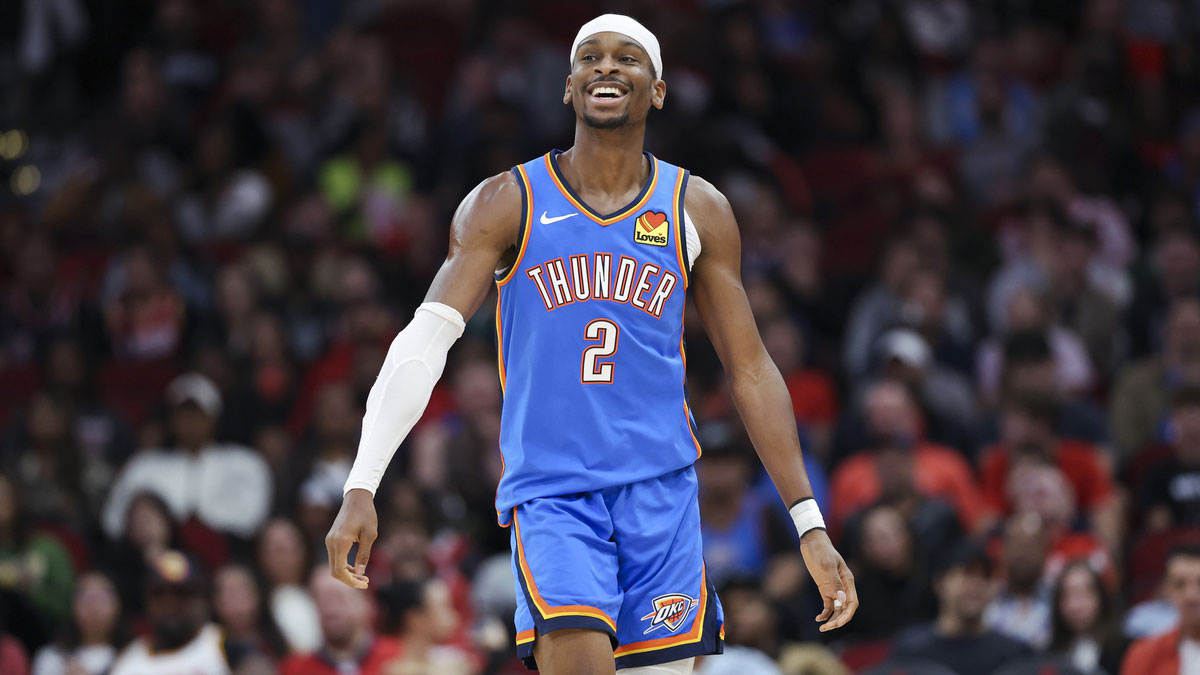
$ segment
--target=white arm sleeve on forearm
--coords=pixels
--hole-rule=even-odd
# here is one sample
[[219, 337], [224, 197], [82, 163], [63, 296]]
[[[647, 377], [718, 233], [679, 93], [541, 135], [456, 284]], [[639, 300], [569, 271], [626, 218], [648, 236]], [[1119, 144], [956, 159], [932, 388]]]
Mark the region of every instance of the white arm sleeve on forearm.
[[344, 487], [344, 492], [361, 487], [374, 494], [395, 451], [422, 415], [435, 385], [442, 374], [449, 349], [464, 331], [465, 323], [459, 311], [442, 303], [428, 302], [419, 306], [412, 321], [394, 339], [378, 376], [368, 396], [357, 457]]

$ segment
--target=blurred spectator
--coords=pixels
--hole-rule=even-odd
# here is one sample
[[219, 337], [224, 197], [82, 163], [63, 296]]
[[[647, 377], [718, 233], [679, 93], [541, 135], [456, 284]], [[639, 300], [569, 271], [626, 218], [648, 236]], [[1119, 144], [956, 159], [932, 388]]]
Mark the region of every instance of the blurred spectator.
[[111, 675], [149, 675], [153, 673], [193, 673], [199, 675], [228, 675], [230, 671], [226, 658], [221, 629], [209, 621], [204, 582], [195, 563], [179, 551], [167, 551], [158, 555], [151, 565], [145, 587], [145, 603], [150, 634], [138, 638], [122, 651], [113, 665]]
[[307, 574], [311, 567], [311, 553], [296, 523], [283, 518], [274, 518], [264, 526], [257, 541], [257, 566], [266, 584], [264, 589], [271, 616], [293, 651], [298, 653], [313, 652], [320, 646], [321, 630], [317, 609], [307, 587]]
[[1038, 523], [1043, 544], [1044, 558], [1043, 575], [1052, 579], [1071, 560], [1083, 558], [1103, 573], [1108, 581], [1115, 583], [1116, 575], [1107, 544], [1088, 529], [1071, 529], [1077, 521], [1077, 506], [1069, 481], [1060, 469], [1042, 462], [1026, 462], [1014, 468], [1008, 489], [1013, 499], [1014, 518], [1019, 519], [1031, 516]]
[[243, 538], [252, 537], [266, 518], [272, 495], [271, 474], [264, 460], [250, 448], [215, 443], [214, 432], [222, 407], [221, 394], [210, 380], [196, 373], [179, 376], [168, 386], [165, 398], [172, 407], [170, 420], [175, 450], [146, 450], [134, 457], [124, 468], [113, 486], [103, 513], [104, 528], [111, 538], [120, 532], [121, 519], [132, 496], [143, 490], [155, 492], [170, 506], [176, 518], [183, 520], [194, 517], [205, 526]]
[[1002, 418], [1001, 441], [987, 450], [980, 461], [984, 499], [991, 514], [1003, 516], [1013, 512], [1009, 491], [1011, 473], [1020, 462], [1045, 463], [1057, 467], [1068, 480], [1074, 493], [1073, 500], [1111, 550], [1117, 550], [1121, 541], [1122, 521], [1121, 503], [1115, 492], [1107, 462], [1097, 449], [1082, 442], [1057, 437], [1054, 431], [1059, 415], [1057, 403], [1051, 398], [1039, 396], [1021, 396], [1006, 403]]
[[815, 452], [818, 457], [827, 458], [834, 424], [837, 418], [838, 406], [835, 386], [831, 378], [819, 369], [808, 367], [806, 360], [806, 346], [804, 336], [792, 320], [781, 317], [769, 321], [761, 327], [763, 342], [769, 354], [783, 376], [801, 432], [809, 442], [805, 446], [805, 452]]
[[[5, 604], [14, 603], [7, 613], [11, 622], [21, 616], [31, 624], [21, 627], [26, 634], [40, 637], [63, 623], [70, 614], [71, 599], [75, 573], [68, 554], [56, 539], [37, 532], [30, 517], [25, 513], [23, 499], [14, 480], [5, 474], [0, 474], [0, 590]], [[10, 623], [10, 629], [17, 627], [16, 623]]]
[[888, 243], [882, 251], [878, 282], [861, 293], [851, 308], [844, 334], [842, 364], [849, 376], [856, 379], [865, 375], [869, 369], [873, 349], [879, 336], [889, 327], [899, 322], [899, 312], [904, 292], [921, 267], [917, 249], [911, 239], [897, 238]]
[[17, 675], [26, 675], [30, 674], [29, 663], [25, 650], [19, 642], [9, 635], [0, 633], [0, 670], [6, 674]]
[[1124, 458], [1130, 457], [1146, 444], [1167, 439], [1164, 433], [1164, 417], [1167, 413], [1169, 391], [1184, 384], [1200, 384], [1200, 301], [1192, 296], [1175, 301], [1170, 305], [1164, 331], [1164, 346], [1160, 354], [1129, 365], [1120, 373], [1113, 390], [1109, 411], [1114, 438]]
[[926, 411], [925, 432], [928, 437], [943, 444], [966, 449], [974, 445], [974, 426], [977, 422], [978, 411], [974, 393], [969, 380], [962, 374], [935, 361], [928, 342], [921, 334], [911, 329], [900, 328], [889, 331], [879, 338], [877, 347], [878, 371], [883, 378], [897, 381], [905, 385], [915, 395], [921, 408]]
[[184, 341], [187, 310], [183, 298], [170, 284], [165, 271], [146, 245], [134, 245], [129, 248], [112, 264], [106, 277], [101, 300], [108, 337], [113, 353], [119, 358], [133, 360], [149, 360], [174, 356]]
[[952, 550], [939, 563], [933, 579], [940, 609], [934, 624], [912, 628], [898, 635], [893, 643], [893, 654], [898, 657], [923, 659], [943, 665], [955, 672], [988, 675], [997, 671], [1006, 664], [1029, 653], [1029, 648], [1020, 642], [985, 627], [982, 619], [991, 597], [991, 563], [982, 546], [968, 540]]
[[817, 645], [804, 644], [806, 645], [791, 645], [786, 647], [778, 660], [779, 668], [781, 675], [850, 675], [850, 670], [827, 648]]
[[55, 643], [42, 648], [35, 656], [32, 665], [32, 675], [105, 675], [113, 663], [119, 648], [129, 641], [130, 626], [112, 580], [100, 572], [87, 572], [76, 581], [71, 617]]
[[[1110, 441], [1106, 415], [1091, 399], [1069, 391], [1062, 387], [1055, 356], [1044, 332], [1026, 331], [1009, 334], [1003, 344], [1003, 375], [999, 391], [994, 392], [1002, 398], [1032, 396], [1057, 400], [1060, 413], [1054, 431], [1061, 437], [1081, 440], [1105, 447]], [[998, 440], [1002, 409], [992, 412], [984, 423], [983, 437], [990, 442]], [[980, 352], [991, 349], [994, 345], [986, 344]]]
[[830, 515], [835, 527], [856, 511], [878, 500], [919, 499], [943, 499], [954, 506], [964, 529], [971, 530], [981, 514], [977, 484], [970, 466], [954, 450], [925, 441], [922, 437], [919, 413], [908, 391], [899, 382], [883, 381], [871, 386], [864, 396], [864, 410], [872, 447], [849, 457], [837, 467], [832, 479], [833, 510]]
[[870, 639], [888, 637], [907, 627], [934, 619], [937, 608], [928, 572], [928, 562], [918, 548], [914, 532], [899, 510], [886, 504], [879, 504], [868, 508], [861, 516], [857, 544], [853, 549], [856, 559], [851, 562], [857, 588], [862, 595], [874, 599], [870, 604], [861, 606], [852, 623], [844, 627], [843, 634]]
[[1045, 294], [1034, 286], [1022, 286], [1013, 290], [1006, 298], [1001, 317], [994, 320], [995, 335], [983, 344], [978, 354], [977, 375], [984, 399], [995, 402], [1000, 397], [1004, 369], [1002, 343], [1007, 336], [1023, 333], [1038, 333], [1044, 335], [1053, 354], [1059, 390], [1070, 395], [1086, 394], [1094, 386], [1096, 375], [1083, 340], [1073, 331], [1054, 321]]
[[697, 664], [693, 673], [697, 675], [778, 675], [782, 672], [772, 659], [761, 652], [754, 649], [735, 645], [728, 645], [720, 656], [702, 657], [697, 659]]
[[182, 538], [165, 502], [153, 492], [143, 492], [137, 494], [129, 501], [119, 539], [112, 541], [98, 561], [98, 566], [111, 574], [123, 607], [134, 616], [140, 616], [143, 611], [144, 582], [154, 561], [165, 551], [183, 548]]
[[1037, 514], [1027, 513], [1010, 518], [1004, 529], [1001, 585], [984, 614], [984, 623], [987, 627], [1043, 651], [1049, 644], [1052, 612], [1050, 589], [1045, 576], [1048, 543]]
[[15, 267], [15, 279], [9, 284], [0, 306], [0, 356], [6, 366], [32, 365], [42, 356], [41, 352], [55, 335], [77, 331], [87, 337], [96, 338], [96, 318], [86, 303], [84, 291], [60, 275], [59, 262], [52, 240], [43, 232], [26, 232], [18, 250], [12, 252], [13, 260], [5, 261]]
[[759, 580], [755, 577], [742, 576], [729, 579], [718, 590], [726, 617], [726, 644], [742, 647], [751, 652], [757, 652], [773, 658], [781, 646], [778, 625], [779, 613], [765, 595]]
[[1181, 545], [1169, 552], [1166, 562], [1166, 576], [1164, 582], [1164, 591], [1167, 598], [1179, 613], [1179, 623], [1176, 629], [1158, 637], [1142, 639], [1131, 645], [1121, 667], [1121, 675], [1173, 675], [1200, 671], [1200, 549], [1189, 545]]
[[1145, 469], [1138, 495], [1139, 509], [1143, 515], [1146, 528], [1153, 533], [1179, 526], [1200, 526], [1200, 387], [1185, 386], [1173, 392], [1171, 401], [1170, 434], [1172, 438], [1171, 453]]
[[747, 575], [760, 578], [766, 575], [770, 559], [778, 555], [796, 555], [798, 548], [795, 528], [775, 500], [769, 500], [752, 488], [751, 481], [754, 474], [753, 451], [744, 438], [732, 437], [724, 442], [707, 444], [704, 453], [711, 460], [697, 467], [701, 523], [706, 571], [713, 584], [719, 586], [727, 579], [740, 575]]
[[[25, 495], [25, 507], [30, 517], [40, 522], [76, 526], [90, 517], [104, 492], [104, 470], [94, 466], [94, 462], [85, 462], [72, 432], [75, 425], [68, 412], [57, 400], [42, 392], [32, 397], [26, 414], [18, 422], [24, 427], [10, 432], [9, 439], [23, 444], [6, 450], [3, 468], [11, 472]], [[82, 482], [90, 477], [90, 489], [86, 493]]]
[[402, 647], [399, 660], [388, 668], [389, 675], [418, 675], [430, 672], [444, 673], [448, 675], [471, 675], [479, 671], [470, 653], [456, 645], [448, 644], [460, 629], [460, 618], [452, 605], [447, 587], [439, 579], [419, 581], [403, 581], [378, 591], [384, 615], [384, 633], [396, 638]]
[[[70, 431], [88, 468], [82, 476], [85, 492], [91, 494], [98, 488], [107, 488], [116, 470], [133, 452], [135, 443], [133, 428], [100, 394], [97, 379], [98, 355], [84, 343], [82, 336], [60, 336], [49, 343], [42, 368], [42, 381], [45, 392], [58, 401], [72, 415], [73, 427]], [[19, 418], [13, 422], [12, 430], [18, 429]]]
[[335, 675], [349, 671], [367, 675], [383, 675], [390, 672], [392, 666], [403, 651], [402, 645], [392, 638], [375, 635], [371, 627], [374, 610], [370, 596], [339, 582], [331, 577], [327, 568], [322, 566], [312, 570], [309, 586], [318, 610], [323, 640], [319, 649], [313, 654], [291, 656], [280, 665], [281, 675]]
[[1053, 594], [1053, 629], [1049, 650], [1066, 656], [1072, 665], [1087, 675], [1102, 673], [1115, 674], [1119, 672], [1127, 643], [1121, 634], [1113, 595], [1100, 576], [1086, 561], [1079, 560], [1069, 564], [1060, 572]]
[[1147, 268], [1139, 280], [1129, 308], [1127, 323], [1130, 333], [1130, 348], [1132, 356], [1143, 358], [1163, 347], [1165, 324], [1170, 306], [1183, 299], [1200, 295], [1200, 243], [1195, 232], [1191, 230], [1191, 214], [1185, 214], [1185, 225], [1173, 227], [1155, 237], [1153, 249], [1149, 251]]
[[230, 564], [218, 569], [213, 578], [213, 609], [214, 619], [224, 632], [227, 651], [239, 650], [243, 659], [250, 653], [264, 655], [273, 663], [287, 655], [290, 649], [283, 635], [263, 601], [258, 581], [249, 568], [239, 564]]

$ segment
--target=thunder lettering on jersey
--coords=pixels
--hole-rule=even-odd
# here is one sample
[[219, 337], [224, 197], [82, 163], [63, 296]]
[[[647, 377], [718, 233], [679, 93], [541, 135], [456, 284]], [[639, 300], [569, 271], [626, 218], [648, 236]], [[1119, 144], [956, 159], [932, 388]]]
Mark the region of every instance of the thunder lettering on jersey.
[[557, 167], [557, 150], [513, 168], [523, 199], [521, 240], [514, 265], [497, 278], [496, 322], [500, 379], [504, 394], [500, 438], [504, 472], [497, 490], [496, 509], [501, 525], [508, 525], [512, 508], [535, 498], [591, 491], [660, 476], [692, 464], [701, 452], [686, 399], [683, 323], [687, 276], [683, 215], [688, 172], [646, 154], [652, 170], [641, 192], [629, 205], [610, 215], [597, 214], [574, 193]]

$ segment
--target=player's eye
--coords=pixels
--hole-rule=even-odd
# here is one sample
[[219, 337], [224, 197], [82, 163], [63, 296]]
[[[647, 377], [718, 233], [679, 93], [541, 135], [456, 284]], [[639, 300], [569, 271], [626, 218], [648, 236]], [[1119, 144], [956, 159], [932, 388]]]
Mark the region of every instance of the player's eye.
[[580, 57], [580, 60], [583, 61], [591, 60], [595, 60], [595, 56], [591, 54], [585, 54]]
[[625, 56], [620, 59], [623, 62], [636, 64], [637, 62], [636, 58], [629, 56]]

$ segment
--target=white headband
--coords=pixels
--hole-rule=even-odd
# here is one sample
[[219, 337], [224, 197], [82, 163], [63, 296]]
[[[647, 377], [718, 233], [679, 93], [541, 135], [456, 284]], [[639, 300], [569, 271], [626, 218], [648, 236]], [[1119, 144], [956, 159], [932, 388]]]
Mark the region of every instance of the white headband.
[[643, 47], [649, 56], [658, 78], [663, 79], [663, 67], [659, 43], [655, 35], [633, 18], [624, 15], [612, 14], [606, 14], [595, 18], [584, 24], [580, 29], [572, 45], [569, 57], [569, 63], [573, 66], [575, 55], [580, 43], [592, 35], [603, 32], [614, 32], [627, 36]]

